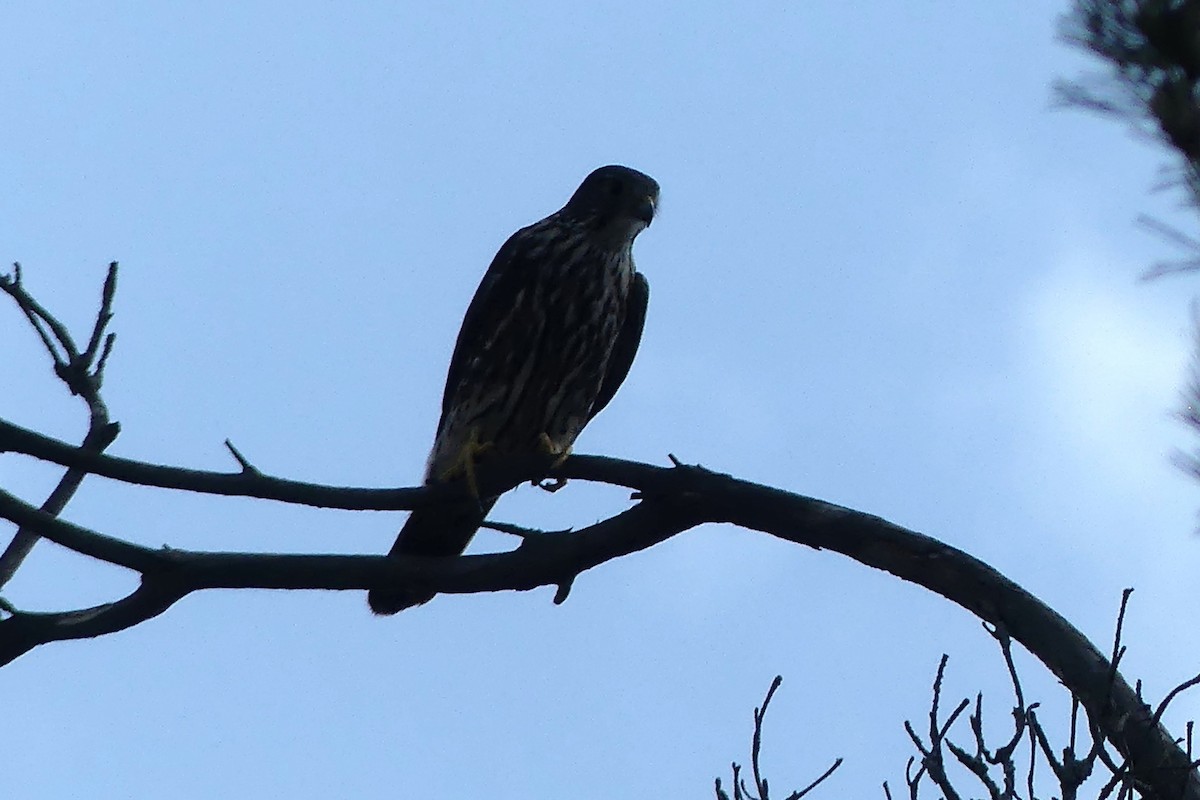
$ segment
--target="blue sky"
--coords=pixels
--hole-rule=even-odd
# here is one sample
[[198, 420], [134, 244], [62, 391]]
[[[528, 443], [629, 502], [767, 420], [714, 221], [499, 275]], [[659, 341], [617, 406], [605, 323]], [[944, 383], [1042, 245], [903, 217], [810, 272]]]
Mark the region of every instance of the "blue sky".
[[[431, 440], [448, 359], [463, 311], [492, 254], [510, 232], [558, 208], [591, 168], [618, 161], [650, 173], [662, 184], [661, 214], [634, 249], [653, 292], [643, 347], [627, 383], [576, 449], [665, 464], [666, 454], [878, 514], [975, 553], [1047, 601], [1099, 642], [1108, 642], [1122, 587], [1137, 587], [1129, 617], [1127, 670], [1154, 698], [1198, 670], [1196, 487], [1169, 464], [1189, 435], [1171, 417], [1189, 369], [1188, 279], [1136, 283], [1137, 274], [1172, 251], [1133, 225], [1140, 212], [1192, 229], [1178, 195], [1153, 191], [1165, 154], [1111, 122], [1051, 107], [1050, 82], [1095, 67], [1054, 38], [1066, 1], [962, 6], [924, 2], [865, 8], [820, 1], [784, 4], [474, 3], [420, 6], [380, 3], [6, 4], [1, 11], [0, 258], [25, 264], [27, 285], [80, 331], [89, 321], [108, 260], [123, 264], [106, 398], [124, 430], [111, 452], [164, 463], [228, 470], [228, 436], [264, 471], [310, 481], [383, 486], [417, 482]], [[581, 577], [564, 607], [551, 605], [552, 590], [444, 598], [393, 619], [372, 619], [360, 593], [215, 592], [191, 597], [154, 622], [103, 640], [46, 646], [5, 668], [0, 693], [9, 732], [5, 777], [14, 797], [266, 796], [577, 797], [710, 795], [712, 778], [748, 756], [750, 713], [776, 672], [786, 676], [769, 720], [766, 759], [773, 781], [803, 785], [837, 755], [848, 760], [828, 792], [876, 797], [881, 780], [900, 781], [910, 751], [901, 722], [923, 717], [939, 654], [951, 654], [950, 693], [987, 692], [999, 727], [1009, 706], [1000, 658], [976, 621], [939, 598], [849, 561], [727, 527], [707, 526]], [[333, 513], [141, 490], [95, 479], [68, 508], [69, 519], [142, 542], [203, 549], [383, 553], [403, 515]], [[77, 439], [85, 421], [13, 308], [0, 309], [0, 415], [30, 427]], [[22, 608], [60, 609], [101, 602], [132, 586], [130, 576], [42, 544], [4, 595]], [[549, 528], [585, 524], [626, 506], [621, 491], [575, 484], [554, 496], [523, 488], [498, 505], [495, 517]], [[40, 501], [57, 472], [12, 455], [0, 457], [2, 485]], [[1062, 713], [1054, 683], [1024, 658], [1031, 693]], [[1178, 729], [1200, 706], [1185, 697], [1169, 719]], [[476, 551], [511, 544], [484, 534]]]

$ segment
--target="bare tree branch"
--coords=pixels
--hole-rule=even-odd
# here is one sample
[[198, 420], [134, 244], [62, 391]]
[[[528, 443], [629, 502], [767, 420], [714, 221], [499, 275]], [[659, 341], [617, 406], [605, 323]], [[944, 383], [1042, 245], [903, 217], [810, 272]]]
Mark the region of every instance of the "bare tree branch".
[[1156, 709], [1152, 718], [1155, 723], [1159, 722], [1171, 702], [1181, 693], [1200, 684], [1200, 673], [1177, 686], [1168, 693]]
[[[734, 800], [770, 800], [770, 789], [768, 780], [763, 776], [760, 763], [763, 727], [768, 707], [775, 693], [782, 683], [782, 676], [777, 675], [769, 687], [761, 707], [753, 709], [754, 729], [752, 737], [751, 764], [755, 790], [751, 792], [740, 774], [741, 766], [735, 762], [731, 764], [733, 776]], [[802, 789], [791, 792], [784, 800], [800, 800], [832, 775], [845, 761], [839, 757], [819, 776]], [[715, 789], [718, 800], [729, 800], [727, 793], [723, 789], [720, 777], [715, 779]], [[679, 466], [678, 461], [672, 457], [672, 462]]]
[[[104, 333], [111, 316], [116, 264], [110, 270], [88, 345], [81, 353], [64, 327], [22, 289], [19, 270], [0, 279], [0, 288], [15, 300], [51, 354], [59, 378], [88, 404], [92, 424], [83, 446], [77, 447], [0, 421], [0, 452], [18, 452], [68, 467], [67, 475], [41, 510], [0, 491], [0, 516], [19, 525], [18, 539], [33, 541], [40, 535], [79, 552], [140, 573], [141, 586], [125, 598], [95, 608], [41, 615], [5, 606], [8, 617], [0, 621], [0, 663], [6, 663], [43, 642], [108, 634], [158, 615], [178, 599], [200, 589], [247, 588], [360, 590], [412, 582], [437, 592], [460, 593], [557, 586], [556, 602], [563, 601], [576, 576], [602, 563], [648, 547], [705, 522], [725, 522], [813, 548], [834, 551], [928, 589], [956, 603], [1027, 648], [1079, 699], [1099, 732], [1122, 754], [1139, 786], [1151, 787], [1156, 797], [1200, 799], [1200, 784], [1191, 761], [1116, 669], [1121, 653], [1118, 638], [1112, 662], [1057, 613], [980, 560], [934, 539], [861, 512], [681, 463], [665, 467], [594, 456], [572, 456], [552, 469], [545, 458], [499, 460], [480, 466], [479, 491], [496, 495], [525, 481], [578, 479], [632, 488], [636, 505], [595, 525], [563, 535], [525, 535], [513, 552], [448, 559], [390, 559], [372, 556], [211, 553], [141, 547], [55, 518], [86, 473], [143, 485], [344, 509], [409, 509], [461, 498], [462, 486], [377, 489], [326, 486], [266, 476], [230, 445], [240, 471], [224, 473], [166, 467], [102, 454], [117, 432], [98, 393], [112, 338]], [[13, 573], [24, 556], [15, 540], [0, 560], [0, 580]], [[930, 733], [940, 742], [946, 726], [937, 726], [935, 712]], [[765, 794], [766, 780], [757, 775], [756, 788]], [[950, 722], [967, 707], [960, 704]]]
[[122, 630], [159, 614], [178, 599], [196, 590], [245, 588], [363, 590], [378, 586], [417, 582], [441, 592], [454, 593], [530, 589], [546, 585], [569, 585], [576, 575], [612, 559], [646, 548], [698, 523], [699, 519], [673, 499], [646, 500], [615, 516], [566, 536], [526, 538], [514, 552], [451, 559], [397, 558], [349, 555], [283, 555], [244, 553], [218, 553], [141, 547], [55, 518], [0, 491], [0, 516], [30, 527], [52, 541], [95, 558], [141, 572], [143, 589], [116, 603], [58, 614], [38, 614], [11, 609], [11, 617], [0, 621], [0, 664], [8, 663], [39, 644], [66, 639], [87, 638]]
[[[374, 489], [329, 486], [269, 476], [253, 467], [232, 472], [217, 472], [165, 466], [105, 455], [71, 445], [24, 428], [9, 421], [0, 419], [0, 452], [20, 453], [85, 472], [137, 485], [181, 490], [214, 495], [259, 498], [306, 506], [350, 510], [410, 510], [420, 506], [460, 497], [464, 489], [453, 485], [432, 488]], [[531, 477], [545, 471], [547, 459], [530, 459], [527, 464], [506, 463], [504, 470], [480, 468], [480, 488], [486, 490], [502, 485], [502, 489], [510, 488], [523, 481], [510, 482], [505, 476], [508, 472], [523, 471]]]
[[[920, 759], [910, 759], [906, 775], [911, 797], [919, 797], [922, 779], [927, 778], [946, 799], [964, 795], [947, 772], [941, 750], [943, 745], [984, 788], [990, 800], [1019, 800], [1016, 783], [1017, 765], [1014, 754], [1021, 741], [1027, 738], [1029, 742], [1026, 798], [1038, 797], [1034, 779], [1038, 761], [1044, 759], [1058, 785], [1058, 796], [1064, 800], [1077, 800], [1084, 783], [1092, 776], [1098, 761], [1111, 775], [1097, 796], [1102, 799], [1117, 791], [1120, 798], [1136, 796], [1147, 798], [1163, 797], [1161, 785], [1147, 783], [1130, 770], [1128, 759], [1119, 766], [1106, 750], [1107, 741], [1099, 726], [1089, 719], [1087, 729], [1091, 736], [1087, 751], [1080, 755], [1080, 700], [1072, 693], [1068, 740], [1060, 755], [1037, 717], [1037, 702], [1026, 706], [1018, 675], [1011, 655], [1011, 639], [1003, 629], [984, 624], [1000, 645], [1014, 690], [1016, 705], [1013, 710], [1014, 733], [1007, 743], [992, 753], [986, 744], [983, 729], [982, 694], [976, 696], [975, 709], [969, 720], [975, 744], [973, 753], [951, 740], [948, 734], [956, 716], [968, 703], [965, 699], [943, 724], [939, 722], [941, 690], [946, 664], [944, 655], [938, 667], [929, 715], [929, 745], [925, 744], [908, 721], [905, 728], [920, 755]], [[1122, 632], [1131, 590], [1123, 591], [1113, 644], [1114, 661], [1123, 656]], [[1199, 675], [1175, 687], [1159, 706], [1150, 722], [1157, 726], [1162, 712], [1179, 693], [1200, 683]], [[1185, 758], [1192, 759], [1189, 722]], [[994, 778], [991, 770], [999, 766], [1001, 780]], [[1140, 683], [1133, 691], [1140, 699]], [[1110, 686], [1116, 672], [1109, 670]], [[914, 773], [911, 767], [918, 762], [921, 767]], [[1194, 769], [1200, 765], [1191, 761], [1189, 768]]]
[[927, 774], [947, 800], [959, 800], [960, 796], [945, 771], [945, 765], [942, 748], [946, 741], [946, 734], [957, 718], [969, 704], [965, 699], [957, 706], [944, 723], [939, 723], [939, 716], [942, 684], [948, 659], [947, 655], [943, 654], [940, 660], [933, 686], [933, 694], [930, 708], [928, 733], [929, 745], [925, 745], [909, 721], [905, 720], [904, 727], [914, 745], [921, 754], [920, 769], [908, 777], [910, 788], [914, 793], [923, 775]]
[[[82, 452], [99, 453], [109, 446], [119, 433], [119, 425], [110, 422], [108, 410], [99, 393], [104, 369], [114, 341], [114, 334], [105, 335], [105, 330], [112, 317], [112, 304], [115, 292], [118, 265], [113, 261], [109, 266], [102, 294], [101, 304], [86, 351], [80, 353], [66, 326], [36, 301], [23, 287], [21, 266], [15, 263], [12, 275], [0, 275], [0, 290], [13, 299], [36, 331], [53, 362], [56, 375], [64, 382], [72, 393], [81, 397], [89, 409], [89, 427], [81, 448]], [[36, 544], [38, 537], [35, 532], [21, 527], [0, 556], [0, 588], [7, 584]], [[41, 507], [44, 511], [55, 516], [62, 511], [78, 489], [88, 470], [78, 468], [69, 468]], [[97, 350], [103, 338], [104, 346], [97, 362]]]
[[[661, 501], [640, 504], [610, 520], [569, 535], [529, 538], [516, 553], [528, 548], [539, 554], [536, 570], [522, 559], [503, 561], [508, 555], [474, 556], [412, 570], [340, 556], [263, 556], [204, 554], [190, 569], [193, 588], [243, 587], [282, 588], [363, 588], [418, 577], [440, 592], [489, 591], [555, 584], [605, 561], [650, 545], [703, 522], [727, 522], [814, 548], [834, 551], [934, 591], [1012, 636], [1038, 658], [1078, 697], [1105, 737], [1134, 766], [1140, 781], [1161, 784], [1160, 796], [1200, 798], [1200, 783], [1186, 756], [1103, 654], [1064, 618], [983, 562], [946, 544], [868, 514], [695, 467], [661, 467], [603, 457], [575, 455], [550, 473], [557, 477], [604, 482], [637, 490], [637, 496]], [[405, 508], [446, 500], [454, 490], [428, 487], [391, 490], [331, 487], [239, 473], [227, 474], [163, 467], [87, 453], [36, 435], [13, 434], [15, 426], [0, 426], [0, 445], [32, 455], [53, 455], [52, 461], [79, 466], [110, 477], [219, 494], [233, 494], [339, 508]], [[480, 471], [480, 485], [489, 491], [513, 486], [540, 472], [535, 464], [503, 464]], [[34, 518], [16, 514], [11, 503], [0, 504], [0, 515], [18, 521]], [[41, 531], [52, 538], [60, 532], [46, 519]]]

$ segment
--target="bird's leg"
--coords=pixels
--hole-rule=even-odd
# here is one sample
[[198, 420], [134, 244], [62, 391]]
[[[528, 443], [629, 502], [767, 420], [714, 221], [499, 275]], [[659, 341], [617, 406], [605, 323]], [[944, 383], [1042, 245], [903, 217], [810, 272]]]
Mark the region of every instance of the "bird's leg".
[[480, 442], [478, 427], [472, 427], [467, 440], [460, 449], [454, 462], [441, 473], [440, 480], [445, 481], [460, 475], [464, 475], [470, 494], [478, 500], [479, 492], [476, 474], [476, 461], [479, 456], [494, 448], [494, 442]]
[[[546, 454], [556, 458], [550, 465], [550, 469], [555, 469], [562, 465], [571, 454], [571, 445], [564, 447], [556, 444], [547, 433], [543, 432], [539, 437], [539, 449]], [[564, 487], [567, 483], [566, 478], [556, 478], [552, 480], [546, 479], [532, 483], [545, 491], [553, 493]]]

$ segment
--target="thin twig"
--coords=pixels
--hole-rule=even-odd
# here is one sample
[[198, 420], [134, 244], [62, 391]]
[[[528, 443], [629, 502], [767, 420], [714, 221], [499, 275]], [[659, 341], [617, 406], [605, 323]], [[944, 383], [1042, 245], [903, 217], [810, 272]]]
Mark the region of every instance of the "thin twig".
[[926, 774], [945, 796], [947, 800], [958, 800], [959, 795], [945, 771], [944, 759], [942, 749], [947, 732], [959, 716], [970, 704], [967, 698], [960, 702], [944, 723], [939, 723], [939, 714], [942, 686], [949, 655], [943, 654], [939, 662], [933, 685], [932, 701], [930, 706], [928, 734], [930, 741], [927, 748], [909, 721], [905, 721], [904, 727], [914, 745], [922, 755], [920, 768], [913, 776], [906, 776], [911, 790], [914, 796], [921, 777]]
[[224, 441], [225, 446], [240, 466], [242, 475], [258, 476], [263, 475], [237, 448], [228, 437]]
[[[89, 374], [95, 354], [95, 348], [90, 346], [86, 353], [80, 355], [66, 326], [36, 301], [22, 286], [20, 265], [15, 263], [13, 277], [0, 280], [0, 289], [12, 297], [37, 332], [54, 364], [54, 371], [73, 394], [81, 397], [87, 405], [89, 416], [88, 431], [79, 450], [94, 455], [99, 454], [110, 445], [119, 432], [119, 426], [110, 420], [107, 408], [99, 394], [103, 368], [112, 349], [113, 335], [109, 334], [99, 363], [93, 373]], [[37, 533], [27, 528], [19, 528], [0, 556], [0, 589], [12, 578], [38, 541]], [[83, 469], [73, 467], [68, 469], [41, 507], [43, 512], [53, 515], [61, 513], [88, 473]], [[112, 316], [111, 308], [115, 290], [118, 263], [112, 262], [109, 267], [99, 311], [93, 329], [92, 340], [98, 342]], [[58, 348], [48, 334], [46, 328], [53, 332]]]
[[1110, 692], [1118, 675], [1119, 663], [1124, 654], [1125, 650], [1121, 642], [1124, 622], [1129, 600], [1134, 590], [1131, 586], [1123, 589], [1114, 634], [1112, 653], [1109, 663], [1109, 682]]
[[786, 800], [799, 800], [831, 776], [844, 762], [843, 757], [838, 757], [825, 772], [807, 786], [800, 790], [794, 792], [787, 797]]
[[762, 726], [770, 701], [782, 682], [782, 676], [777, 674], [770, 685], [760, 709], [756, 708], [754, 712], [754, 731], [752, 739], [752, 769], [755, 786], [761, 800], [767, 800], [767, 794], [761, 774], [760, 765], [760, 758], [762, 735]]
[[[771, 700], [782, 683], [782, 676], [776, 675], [769, 687], [761, 706], [753, 710], [754, 730], [752, 737], [752, 750], [751, 767], [754, 786], [753, 792], [740, 775], [741, 767], [735, 762], [731, 765], [733, 774], [734, 800], [770, 800], [769, 780], [763, 774], [760, 762], [764, 721]], [[787, 796], [786, 800], [799, 800], [830, 777], [843, 763], [843, 758], [838, 758], [822, 774], [802, 789], [793, 792]], [[718, 797], [721, 797], [720, 780], [717, 779]]]
[[1170, 703], [1181, 693], [1195, 686], [1200, 685], [1200, 674], [1197, 675], [1173, 688], [1166, 696], [1159, 705], [1152, 716], [1152, 723], [1158, 724]]
[[528, 527], [500, 521], [486, 521], [481, 523], [481, 527], [498, 532], [515, 536], [524, 539], [532, 539], [537, 537], [563, 535], [570, 534], [573, 529], [569, 528], [554, 531], [550, 531]]
[[104, 337], [106, 327], [113, 317], [112, 306], [115, 294], [117, 273], [118, 266], [117, 262], [110, 262], [103, 288], [100, 308], [87, 346], [82, 356], [82, 361], [87, 364], [92, 364], [96, 357], [98, 349]]

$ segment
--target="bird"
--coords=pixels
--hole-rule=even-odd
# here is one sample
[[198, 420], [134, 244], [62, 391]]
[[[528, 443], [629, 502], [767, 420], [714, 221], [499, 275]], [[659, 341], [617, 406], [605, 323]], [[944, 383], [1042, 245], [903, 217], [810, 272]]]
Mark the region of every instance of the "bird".
[[[397, 537], [388, 556], [452, 557], [461, 555], [499, 497], [480, 497], [474, 473], [478, 462], [507, 455], [543, 454], [564, 461], [581, 431], [611, 401], [628, 374], [640, 343], [649, 299], [649, 282], [635, 267], [632, 252], [634, 240], [655, 219], [660, 187], [652, 177], [626, 166], [608, 164], [589, 173], [560, 210], [510, 235], [493, 258], [467, 309], [449, 365], [438, 426], [423, 478], [426, 486], [460, 480], [469, 488], [465, 498], [413, 510]], [[431, 600], [436, 593], [420, 585], [371, 588], [368, 605], [376, 615], [390, 615]]]

